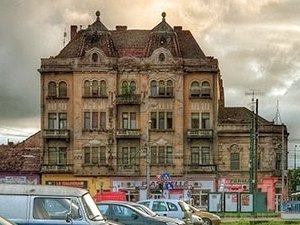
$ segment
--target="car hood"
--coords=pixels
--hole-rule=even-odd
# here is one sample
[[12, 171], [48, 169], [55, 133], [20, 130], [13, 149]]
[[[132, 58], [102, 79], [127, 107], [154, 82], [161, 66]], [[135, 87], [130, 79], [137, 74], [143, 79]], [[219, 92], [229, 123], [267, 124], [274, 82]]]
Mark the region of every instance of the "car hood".
[[160, 221], [167, 222], [172, 222], [176, 223], [180, 225], [184, 225], [185, 223], [185, 222], [177, 218], [170, 217], [157, 215], [154, 217], [160, 220]]

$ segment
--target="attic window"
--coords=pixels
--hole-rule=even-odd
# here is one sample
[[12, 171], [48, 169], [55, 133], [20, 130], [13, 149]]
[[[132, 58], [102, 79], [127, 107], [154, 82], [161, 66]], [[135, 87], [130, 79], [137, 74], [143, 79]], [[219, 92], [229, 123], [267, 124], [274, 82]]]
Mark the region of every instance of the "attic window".
[[160, 53], [159, 56], [159, 61], [162, 62], [165, 60], [165, 55], [162, 53]]
[[99, 56], [98, 55], [97, 53], [93, 53], [92, 56], [92, 61], [93, 63], [97, 63], [98, 61]]

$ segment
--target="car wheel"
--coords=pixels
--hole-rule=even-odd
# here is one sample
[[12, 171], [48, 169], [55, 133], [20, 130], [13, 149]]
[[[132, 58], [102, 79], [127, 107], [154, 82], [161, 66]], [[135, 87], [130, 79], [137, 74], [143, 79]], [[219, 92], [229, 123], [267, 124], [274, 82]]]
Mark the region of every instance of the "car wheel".
[[203, 225], [212, 225], [212, 223], [210, 219], [206, 218], [202, 218], [203, 220]]

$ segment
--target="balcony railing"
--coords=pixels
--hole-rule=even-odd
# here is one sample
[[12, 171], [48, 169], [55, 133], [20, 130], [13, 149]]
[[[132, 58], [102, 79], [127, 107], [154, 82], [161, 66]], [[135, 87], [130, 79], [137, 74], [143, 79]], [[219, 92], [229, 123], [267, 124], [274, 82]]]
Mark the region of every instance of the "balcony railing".
[[116, 131], [116, 138], [140, 138], [141, 136], [141, 130], [139, 129], [119, 129], [117, 130]]
[[116, 97], [116, 104], [123, 104], [127, 105], [132, 104], [141, 104], [141, 95], [137, 94], [130, 94], [125, 95], [120, 95]]
[[47, 139], [62, 139], [60, 138], [69, 139], [70, 137], [70, 130], [66, 129], [45, 129], [43, 133], [43, 137]]
[[72, 172], [73, 168], [73, 165], [71, 164], [54, 165], [52, 164], [43, 164], [41, 167], [41, 171], [44, 172]]
[[193, 138], [196, 139], [202, 139], [213, 138], [213, 130], [211, 129], [189, 129], [187, 132], [187, 137], [191, 139]]
[[132, 176], [136, 175], [140, 175], [140, 166], [138, 165], [118, 165], [117, 168], [117, 174], [121, 176], [125, 175], [128, 176], [128, 175]]
[[187, 172], [196, 173], [215, 173], [217, 170], [217, 166], [215, 165], [198, 165], [190, 164], [188, 165], [187, 166]]

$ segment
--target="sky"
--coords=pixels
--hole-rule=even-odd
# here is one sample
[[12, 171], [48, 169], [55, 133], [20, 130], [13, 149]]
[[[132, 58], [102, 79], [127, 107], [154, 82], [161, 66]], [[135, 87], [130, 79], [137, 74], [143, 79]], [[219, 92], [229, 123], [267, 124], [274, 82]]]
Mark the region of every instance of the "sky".
[[[65, 0], [0, 0], [0, 144], [10, 141], [15, 142], [22, 141], [40, 129], [40, 75], [38, 71], [40, 64], [40, 59], [56, 56], [63, 47], [69, 41], [70, 33], [70, 25], [82, 25], [83, 29], [96, 20], [95, 12], [99, 9], [101, 22], [109, 29], [115, 29], [115, 25], [127, 25], [128, 29], [153, 29], [161, 20], [161, 13], [166, 11], [166, 21], [172, 26], [181, 26], [186, 30], [190, 30], [205, 54], [218, 59], [222, 78], [224, 83], [225, 99], [225, 106], [244, 107], [251, 109], [252, 92], [259, 102], [258, 107], [259, 115], [270, 121], [276, 120], [287, 125], [289, 136], [289, 151], [292, 156], [296, 151], [296, 159], [300, 167], [300, 102], [300, 2], [296, 0], [197, 0], [190, 1], [182, 0]], [[67, 36], [63, 38], [66, 30]]]

